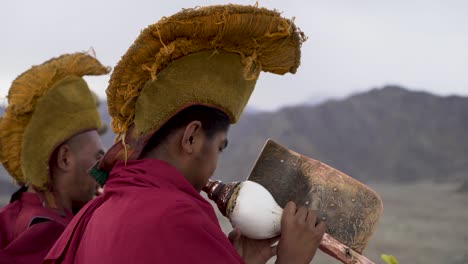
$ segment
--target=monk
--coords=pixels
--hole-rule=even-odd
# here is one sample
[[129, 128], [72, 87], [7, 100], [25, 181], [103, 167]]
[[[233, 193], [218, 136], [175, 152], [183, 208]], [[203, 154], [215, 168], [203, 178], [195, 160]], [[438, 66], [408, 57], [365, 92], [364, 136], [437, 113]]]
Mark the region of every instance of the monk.
[[254, 88], [261, 69], [281, 74], [295, 71], [299, 64], [299, 49], [303, 39], [292, 21], [282, 18], [278, 12], [251, 6], [226, 5], [184, 10], [145, 29], [115, 68], [107, 90], [109, 112], [112, 117], [112, 129], [122, 136], [90, 172], [105, 188], [104, 194], [87, 204], [71, 222], [45, 259], [44, 263], [233, 263], [265, 263], [276, 254], [278, 263], [310, 263], [325, 231], [325, 222], [318, 222], [316, 212], [290, 204], [286, 206], [282, 220], [282, 233], [280, 237], [264, 240], [253, 240], [245, 237], [236, 229], [227, 238], [221, 230], [212, 205], [200, 195], [200, 191], [215, 171], [219, 156], [228, 146], [227, 134], [230, 125], [238, 120]]
[[99, 184], [86, 172], [104, 153], [103, 148], [98, 132], [102, 127], [95, 97], [81, 76], [86, 75], [97, 75], [107, 73], [108, 69], [100, 64], [95, 58], [83, 53], [64, 55], [32, 68], [21, 75], [13, 82], [9, 92], [9, 103], [4, 115], [0, 120], [0, 160], [12, 177], [22, 187], [11, 198], [10, 203], [0, 211], [0, 263], [40, 263], [78, 210], [95, 196]]

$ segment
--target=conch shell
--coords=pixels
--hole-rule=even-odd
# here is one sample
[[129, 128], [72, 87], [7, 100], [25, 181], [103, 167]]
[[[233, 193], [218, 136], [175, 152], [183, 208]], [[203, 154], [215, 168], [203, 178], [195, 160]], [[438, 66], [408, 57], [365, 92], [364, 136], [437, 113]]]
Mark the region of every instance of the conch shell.
[[208, 193], [208, 197], [217, 203], [219, 209], [230, 221], [233, 227], [238, 228], [244, 236], [254, 239], [264, 239], [273, 237], [279, 235], [283, 210], [276, 202], [270, 192], [261, 185], [252, 181], [246, 181], [239, 183], [222, 184], [224, 183], [218, 181], [214, 182], [210, 182], [204, 190]]
[[253, 239], [264, 239], [273, 237], [280, 234], [281, 220], [283, 210], [276, 202], [271, 194], [261, 185], [252, 181], [244, 181], [238, 185], [229, 202], [227, 208], [227, 215], [231, 223], [234, 228], [239, 228], [242, 234]]

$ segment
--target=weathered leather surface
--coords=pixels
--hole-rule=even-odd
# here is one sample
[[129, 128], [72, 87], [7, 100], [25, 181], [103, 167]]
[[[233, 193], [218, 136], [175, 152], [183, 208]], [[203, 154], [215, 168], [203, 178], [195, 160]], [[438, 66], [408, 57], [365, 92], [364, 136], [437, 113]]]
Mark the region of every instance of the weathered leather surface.
[[321, 162], [302, 155], [280, 145], [272, 140], [268, 140], [265, 145], [248, 179], [259, 183], [269, 190], [279, 205], [283, 207], [290, 200], [299, 205], [304, 205], [319, 211], [320, 219], [325, 220], [327, 224], [327, 233], [357, 252], [362, 253], [375, 229], [382, 212], [383, 207], [381, 199], [378, 194], [367, 186], [347, 175]]

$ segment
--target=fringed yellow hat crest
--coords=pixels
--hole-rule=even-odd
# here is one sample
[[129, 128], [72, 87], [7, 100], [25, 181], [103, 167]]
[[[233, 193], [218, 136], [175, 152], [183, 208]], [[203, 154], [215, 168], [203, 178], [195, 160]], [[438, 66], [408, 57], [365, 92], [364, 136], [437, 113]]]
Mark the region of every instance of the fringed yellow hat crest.
[[223, 110], [230, 118], [232, 124], [237, 121], [246, 105], [261, 71], [270, 72], [276, 74], [295, 73], [300, 63], [300, 47], [305, 38], [304, 34], [294, 25], [293, 21], [281, 17], [279, 12], [253, 6], [223, 5], [185, 9], [174, 15], [164, 18], [143, 30], [115, 68], [106, 91], [109, 112], [112, 118], [111, 127], [122, 141], [113, 146], [101, 162], [98, 169], [107, 170], [111, 169], [116, 160], [131, 159], [137, 158], [149, 137], [173, 116], [190, 105], [204, 105]]
[[85, 75], [101, 75], [110, 72], [109, 68], [105, 67], [92, 56], [85, 53], [76, 53], [63, 55], [33, 67], [16, 78], [11, 85], [8, 95], [8, 105], [3, 116], [0, 120], [0, 160], [8, 172], [20, 185], [29, 184], [40, 190], [45, 190], [49, 181], [49, 158], [56, 147], [74, 135], [88, 130], [101, 128], [101, 123], [94, 96], [85, 82], [81, 77]]
[[[163, 18], [158, 22], [146, 28], [140, 35], [122, 58], [116, 67], [111, 77], [107, 91], [109, 112], [112, 118], [112, 129], [119, 134], [123, 134], [134, 121], [136, 101], [147, 82], [158, 79], [158, 74], [172, 62], [185, 56], [207, 50], [218, 51], [224, 51], [240, 55], [244, 70], [253, 70], [257, 75], [251, 75], [251, 79], [255, 79], [260, 71], [272, 72], [276, 74], [295, 73], [300, 63], [300, 47], [305, 38], [302, 32], [298, 30], [292, 21], [281, 17], [279, 12], [253, 6], [224, 5], [185, 9], [172, 16]], [[177, 77], [186, 78], [185, 74], [181, 72]]]

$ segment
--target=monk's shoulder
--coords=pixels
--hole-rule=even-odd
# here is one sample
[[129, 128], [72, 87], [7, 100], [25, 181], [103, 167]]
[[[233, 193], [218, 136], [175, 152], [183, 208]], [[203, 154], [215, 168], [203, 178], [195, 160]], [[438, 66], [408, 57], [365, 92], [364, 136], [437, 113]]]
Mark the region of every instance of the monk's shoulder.
[[171, 207], [172, 206], [177, 206], [181, 204], [185, 204], [189, 205], [196, 206], [196, 202], [195, 202], [193, 197], [185, 192], [178, 189], [178, 188], [170, 186], [162, 186], [159, 188], [148, 188], [145, 190], [141, 190], [137, 193], [134, 194], [134, 198], [138, 200], [140, 205], [141, 206], [158, 205], [159, 208]]
[[161, 191], [160, 195], [154, 200], [153, 199], [151, 204], [158, 205], [165, 215], [176, 215], [182, 213], [187, 213], [188, 210], [194, 215], [201, 213], [200, 208], [196, 200], [191, 196], [186, 193], [173, 189], [166, 189]]
[[127, 195], [121, 196], [116, 199], [111, 199], [102, 205], [104, 206], [99, 210], [104, 214], [110, 213], [119, 215], [128, 222], [136, 221], [137, 222], [143, 219], [147, 219], [148, 221], [157, 222], [168, 217], [175, 216], [182, 214], [187, 211], [190, 211], [193, 216], [199, 213], [200, 209], [195, 200], [189, 195], [175, 188], [166, 188], [149, 188], [141, 189], [137, 192], [127, 193]]

